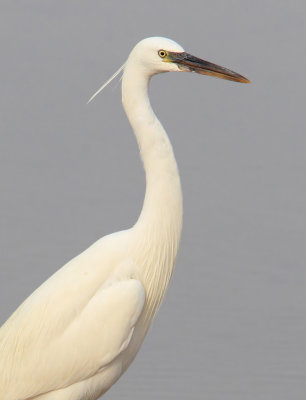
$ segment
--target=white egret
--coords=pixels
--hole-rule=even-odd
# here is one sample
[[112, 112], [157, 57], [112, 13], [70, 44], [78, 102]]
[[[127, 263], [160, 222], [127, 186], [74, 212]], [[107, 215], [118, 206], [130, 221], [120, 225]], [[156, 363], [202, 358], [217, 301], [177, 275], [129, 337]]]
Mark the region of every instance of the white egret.
[[169, 71], [190, 71], [240, 82], [249, 82], [246, 78], [234, 72], [190, 55], [179, 45], [170, 39], [155, 37], [142, 40], [133, 49], [123, 67], [122, 92], [122, 102], [137, 139], [146, 175], [146, 192], [143, 206], [139, 219], [132, 228], [102, 238], [60, 269], [27, 298], [0, 329], [0, 400], [95, 400], [112, 386], [132, 362], [140, 347], [166, 291], [174, 266], [180, 238], [182, 222], [182, 200], [180, 180], [176, 162], [170, 142], [164, 129], [152, 110], [148, 96], [148, 85], [152, 75]]

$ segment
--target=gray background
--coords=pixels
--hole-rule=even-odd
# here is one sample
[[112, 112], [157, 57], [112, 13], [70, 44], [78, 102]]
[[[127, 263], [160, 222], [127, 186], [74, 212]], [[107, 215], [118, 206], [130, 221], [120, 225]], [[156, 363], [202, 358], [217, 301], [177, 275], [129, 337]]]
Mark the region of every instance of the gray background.
[[86, 100], [125, 60], [130, 50], [138, 40], [151, 35], [167, 36], [179, 42], [189, 52], [235, 70], [251, 79], [252, 85], [243, 85], [191, 74], [164, 74], [153, 79], [151, 87], [152, 104], [172, 140], [180, 169], [184, 194], [184, 227], [177, 268], [165, 302], [135, 362], [111, 391], [106, 394], [105, 399], [183, 399], [272, 400], [305, 399], [306, 385], [306, 227], [305, 52], [305, 1], [248, 1], [244, 0], [168, 1], [126, 1], [0, 0], [0, 130], [0, 222], [0, 323], [4, 322], [25, 297], [62, 265], [101, 236], [134, 224], [141, 207], [144, 191], [144, 177], [135, 141], [122, 109], [118, 83], [107, 89], [88, 107]]

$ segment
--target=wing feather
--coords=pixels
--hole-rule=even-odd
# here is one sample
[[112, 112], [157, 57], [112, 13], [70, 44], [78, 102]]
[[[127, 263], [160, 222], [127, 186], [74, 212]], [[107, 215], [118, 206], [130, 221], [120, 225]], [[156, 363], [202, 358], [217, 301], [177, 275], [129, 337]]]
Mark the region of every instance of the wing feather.
[[[141, 314], [145, 301], [145, 290], [140, 280], [125, 278], [119, 273], [109, 276], [108, 283], [97, 289], [81, 307], [73, 308], [74, 302], [63, 301], [63, 310], [58, 300], [56, 304], [59, 309], [55, 310], [48, 304], [44, 302], [38, 303], [34, 308], [35, 298], [30, 300], [30, 308], [25, 301], [22, 311], [16, 313], [0, 331], [0, 398], [8, 400], [22, 400], [33, 397], [46, 392], [66, 387], [94, 375], [114, 360], [128, 345], [132, 336], [135, 325]], [[29, 310], [37, 313], [37, 317], [30, 315]], [[63, 324], [66, 319], [69, 323]], [[131, 272], [131, 266], [127, 269]], [[29, 326], [26, 326], [27, 318]], [[1, 335], [2, 329], [5, 334]]]

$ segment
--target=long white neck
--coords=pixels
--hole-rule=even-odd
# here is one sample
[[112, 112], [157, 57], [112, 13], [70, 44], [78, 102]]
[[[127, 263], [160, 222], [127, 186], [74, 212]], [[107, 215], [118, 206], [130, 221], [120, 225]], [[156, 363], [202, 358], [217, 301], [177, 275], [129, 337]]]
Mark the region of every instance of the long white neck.
[[148, 87], [150, 79], [150, 75], [137, 71], [131, 66], [128, 63], [123, 73], [122, 86], [122, 100], [125, 111], [136, 136], [144, 166], [146, 177], [146, 190], [143, 208], [137, 223], [144, 228], [152, 225], [162, 227], [171, 224], [175, 229], [180, 231], [182, 222], [182, 199], [180, 179], [177, 166], [172, 147], [166, 132], [154, 113], [150, 104], [148, 93]]
[[164, 129], [152, 110], [148, 96], [148, 87], [151, 76], [144, 71], [138, 70], [127, 62], [123, 75], [122, 86], [122, 100], [125, 111], [136, 136], [144, 166], [146, 177], [146, 192], [143, 207], [139, 219], [134, 227], [139, 233], [139, 237], [157, 254], [153, 256], [147, 271], [148, 280], [152, 278], [152, 274], [166, 274], [165, 282], [166, 286], [171, 275], [179, 243], [182, 224], [182, 197], [180, 180], [177, 166], [170, 141]]

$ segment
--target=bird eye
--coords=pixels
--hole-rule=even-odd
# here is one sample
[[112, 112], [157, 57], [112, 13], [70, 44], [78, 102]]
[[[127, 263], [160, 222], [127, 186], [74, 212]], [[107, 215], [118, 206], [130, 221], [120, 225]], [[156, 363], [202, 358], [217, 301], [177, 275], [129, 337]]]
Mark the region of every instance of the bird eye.
[[167, 54], [168, 53], [164, 50], [160, 50], [159, 49], [158, 54], [161, 58], [164, 58]]

